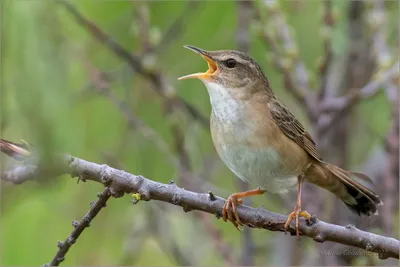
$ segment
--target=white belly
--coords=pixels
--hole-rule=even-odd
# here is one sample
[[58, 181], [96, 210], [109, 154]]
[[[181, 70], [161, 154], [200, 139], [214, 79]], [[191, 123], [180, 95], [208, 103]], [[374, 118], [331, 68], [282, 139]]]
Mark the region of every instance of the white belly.
[[272, 149], [254, 149], [250, 150], [246, 147], [236, 145], [222, 144], [218, 151], [221, 158], [230, 170], [241, 179], [248, 182], [253, 185], [261, 187], [266, 190], [273, 193], [285, 193], [292, 189], [296, 188], [297, 180], [297, 173], [284, 173], [281, 166], [278, 153]]
[[282, 170], [287, 169], [282, 167], [279, 153], [273, 149], [257, 148], [250, 148], [240, 144], [245, 144], [247, 140], [252, 139], [252, 135], [257, 122], [244, 117], [244, 113], [246, 102], [236, 100], [229, 91], [216, 84], [206, 83], [210, 96], [210, 100], [212, 105], [213, 135], [214, 142], [218, 139], [216, 146], [219, 155], [230, 170], [241, 179], [248, 182], [254, 186], [259, 186], [268, 191], [274, 193], [284, 193], [296, 187], [298, 170], [289, 173]]

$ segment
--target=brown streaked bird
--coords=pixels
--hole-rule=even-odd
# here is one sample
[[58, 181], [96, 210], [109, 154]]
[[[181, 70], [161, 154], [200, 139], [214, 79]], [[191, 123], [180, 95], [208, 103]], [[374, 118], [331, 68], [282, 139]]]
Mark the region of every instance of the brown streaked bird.
[[224, 221], [230, 220], [236, 228], [242, 225], [237, 210], [237, 205], [242, 204], [242, 198], [262, 194], [266, 191], [274, 193], [284, 193], [297, 187], [297, 204], [285, 223], [285, 231], [291, 222], [295, 217], [296, 223], [296, 235], [299, 236], [298, 222], [300, 216], [308, 219], [312, 216], [306, 211], [301, 209], [301, 184], [305, 181], [315, 184], [331, 192], [343, 201], [346, 206], [356, 213], [368, 215], [377, 213], [377, 205], [383, 204], [376, 194], [350, 177], [353, 176], [370, 181], [366, 175], [348, 171], [322, 160], [311, 136], [304, 127], [287, 108], [278, 99], [273, 93], [267, 78], [259, 65], [250, 57], [244, 53], [232, 50], [207, 51], [189, 45], [183, 46], [200, 55], [208, 64], [208, 71], [204, 73], [197, 73], [180, 77], [179, 80], [191, 78], [200, 79], [207, 87], [211, 102], [212, 110], [210, 125], [213, 143], [220, 157], [230, 170], [241, 179], [258, 188], [250, 191], [235, 193], [228, 197], [222, 212]]

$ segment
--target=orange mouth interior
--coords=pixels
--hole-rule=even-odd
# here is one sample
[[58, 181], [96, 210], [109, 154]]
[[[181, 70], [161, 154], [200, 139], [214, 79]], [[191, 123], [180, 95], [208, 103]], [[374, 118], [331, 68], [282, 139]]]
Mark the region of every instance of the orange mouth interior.
[[201, 55], [203, 59], [204, 59], [207, 61], [208, 65], [208, 69], [206, 72], [200, 73], [196, 73], [183, 76], [177, 79], [180, 80], [193, 78], [204, 79], [208, 79], [212, 76], [218, 73], [218, 67], [216, 63], [210, 58], [204, 55]]
[[206, 73], [207, 74], [211, 75], [216, 73], [218, 71], [218, 67], [216, 63], [214, 62], [216, 61], [214, 61], [209, 58], [205, 56], [201, 56], [207, 61], [208, 65], [208, 69]]

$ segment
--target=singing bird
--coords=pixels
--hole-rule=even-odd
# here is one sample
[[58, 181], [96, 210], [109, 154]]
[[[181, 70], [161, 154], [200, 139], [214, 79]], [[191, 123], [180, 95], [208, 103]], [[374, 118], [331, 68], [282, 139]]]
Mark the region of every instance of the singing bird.
[[205, 85], [208, 91], [212, 108], [210, 127], [213, 143], [219, 156], [226, 165], [236, 176], [257, 188], [249, 191], [236, 193], [229, 196], [223, 208], [222, 213], [224, 221], [230, 220], [236, 228], [242, 224], [237, 211], [237, 205], [242, 204], [242, 199], [250, 196], [261, 195], [267, 191], [273, 193], [285, 193], [297, 187], [297, 203], [293, 211], [289, 215], [285, 225], [285, 231], [295, 217], [296, 223], [296, 235], [299, 236], [299, 217], [310, 219], [311, 215], [301, 208], [301, 187], [304, 180], [330, 191], [343, 201], [348, 208], [360, 215], [377, 214], [377, 205], [382, 204], [378, 195], [351, 178], [353, 175], [363, 179], [370, 180], [366, 175], [348, 171], [329, 163], [323, 161], [311, 136], [291, 112], [279, 100], [275, 95], [266, 76], [260, 66], [249, 56], [243, 52], [232, 50], [206, 51], [196, 47], [187, 45], [185, 47], [200, 55], [209, 64], [206, 72], [187, 75], [179, 78], [179, 80], [194, 78], [200, 79]]

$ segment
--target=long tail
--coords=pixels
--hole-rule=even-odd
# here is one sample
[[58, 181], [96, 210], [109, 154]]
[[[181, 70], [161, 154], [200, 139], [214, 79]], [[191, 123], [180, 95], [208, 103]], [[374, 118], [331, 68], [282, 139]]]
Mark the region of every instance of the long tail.
[[362, 180], [371, 181], [369, 177], [363, 174], [344, 170], [332, 164], [319, 162], [311, 165], [310, 169], [310, 182], [318, 185], [330, 191], [342, 200], [348, 208], [359, 215], [364, 214], [368, 216], [372, 214], [377, 214], [377, 206], [383, 204], [378, 195], [377, 195], [372, 191], [361, 184], [352, 179], [351, 176], [355, 176]]

